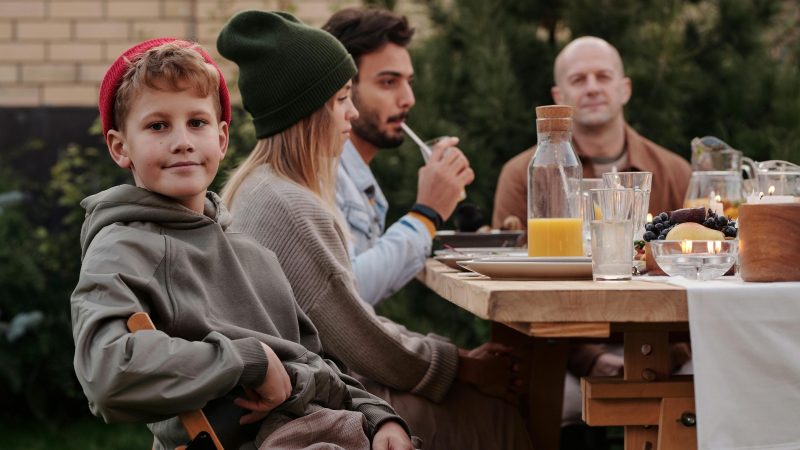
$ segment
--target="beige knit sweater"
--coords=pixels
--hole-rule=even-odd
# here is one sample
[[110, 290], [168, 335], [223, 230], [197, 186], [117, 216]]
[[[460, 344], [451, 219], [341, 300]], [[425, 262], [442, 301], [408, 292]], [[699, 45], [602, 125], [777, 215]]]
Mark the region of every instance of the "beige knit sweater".
[[275, 252], [289, 280], [301, 309], [309, 316], [319, 332], [325, 355], [341, 362], [360, 375], [400, 391], [408, 391], [439, 402], [448, 391], [455, 377], [458, 358], [457, 347], [437, 337], [421, 335], [376, 314], [373, 309], [359, 298], [346, 249], [344, 236], [333, 215], [313, 193], [297, 184], [276, 175], [265, 165], [251, 174], [240, 187], [232, 203], [233, 227], [252, 236], [263, 245]]

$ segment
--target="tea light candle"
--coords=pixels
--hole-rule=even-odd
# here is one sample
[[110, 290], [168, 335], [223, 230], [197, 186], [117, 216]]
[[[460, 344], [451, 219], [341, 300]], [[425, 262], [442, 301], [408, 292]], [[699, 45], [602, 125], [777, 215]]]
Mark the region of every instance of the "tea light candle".
[[751, 194], [746, 196], [746, 203], [749, 204], [757, 204], [763, 196], [763, 192], [756, 193], [754, 192]]
[[747, 203], [762, 204], [771, 204], [794, 203], [800, 201], [798, 198], [790, 195], [773, 195], [775, 190], [775, 186], [770, 186], [768, 191], [768, 195], [765, 196], [763, 192], [759, 193], [758, 195], [754, 194], [747, 197]]
[[719, 254], [722, 250], [722, 241], [705, 241], [707, 253], [703, 253], [699, 251], [697, 251], [694, 247], [695, 242], [691, 240], [681, 240], [680, 243], [681, 253], [685, 255], [687, 254], [698, 255], [712, 255]]
[[709, 208], [713, 211], [719, 216], [724, 216], [724, 207], [721, 201], [721, 197], [718, 195], [714, 195], [713, 190], [709, 199]]
[[[683, 276], [690, 279], [707, 280], [719, 277], [726, 273], [736, 261], [736, 241], [700, 241], [684, 240], [679, 242], [665, 242], [656, 244], [663, 246], [656, 254], [655, 259], [662, 270], [670, 276]], [[679, 243], [679, 247], [674, 245]]]

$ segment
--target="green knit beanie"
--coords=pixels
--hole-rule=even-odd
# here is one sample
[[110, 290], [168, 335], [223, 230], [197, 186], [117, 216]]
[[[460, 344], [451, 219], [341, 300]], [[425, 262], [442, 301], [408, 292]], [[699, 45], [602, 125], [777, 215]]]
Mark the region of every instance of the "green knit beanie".
[[342, 44], [334, 37], [325, 31], [304, 24], [289, 13], [281, 12], [244, 11], [231, 18], [221, 31], [217, 40], [217, 48], [220, 54], [236, 63], [239, 67], [238, 83], [244, 107], [253, 117], [257, 138], [266, 138], [284, 130], [321, 107], [357, 73], [356, 65]]

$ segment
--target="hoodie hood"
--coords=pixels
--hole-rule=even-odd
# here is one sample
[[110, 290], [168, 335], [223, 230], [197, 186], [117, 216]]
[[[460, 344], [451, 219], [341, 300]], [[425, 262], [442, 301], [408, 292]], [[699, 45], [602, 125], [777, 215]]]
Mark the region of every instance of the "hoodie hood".
[[118, 222], [145, 222], [154, 223], [166, 228], [177, 229], [192, 229], [217, 224], [225, 230], [231, 222], [231, 216], [222, 203], [218, 195], [209, 191], [206, 195], [204, 211], [202, 215], [185, 207], [168, 197], [131, 185], [120, 185], [85, 198], [80, 204], [86, 211], [80, 239], [83, 258], [93, 239], [102, 228]]

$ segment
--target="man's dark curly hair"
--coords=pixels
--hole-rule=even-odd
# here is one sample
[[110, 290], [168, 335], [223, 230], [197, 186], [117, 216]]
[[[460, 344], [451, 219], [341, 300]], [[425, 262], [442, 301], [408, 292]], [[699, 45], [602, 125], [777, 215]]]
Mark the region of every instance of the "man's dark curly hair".
[[322, 28], [337, 38], [352, 56], [357, 64], [359, 64], [361, 56], [377, 50], [389, 42], [405, 47], [411, 39], [415, 30], [409, 26], [407, 18], [396, 14], [388, 10], [372, 8], [348, 8], [335, 13]]

